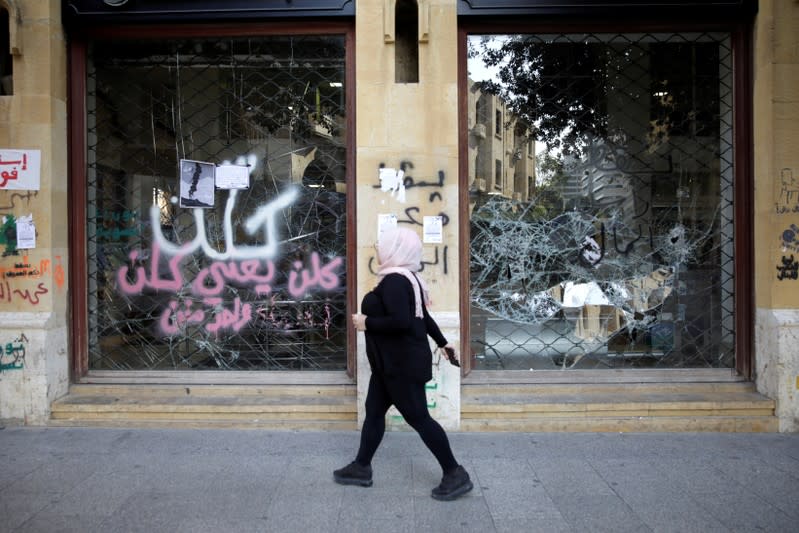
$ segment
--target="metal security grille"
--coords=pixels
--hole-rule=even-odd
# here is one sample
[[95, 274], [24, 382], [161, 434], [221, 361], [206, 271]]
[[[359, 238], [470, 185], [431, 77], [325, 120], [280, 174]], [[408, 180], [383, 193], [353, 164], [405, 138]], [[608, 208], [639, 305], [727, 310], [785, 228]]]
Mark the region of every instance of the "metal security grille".
[[640, 34], [483, 35], [469, 37], [469, 137], [471, 304], [471, 347], [478, 369], [559, 369], [732, 367], [734, 363], [732, 73], [732, 54], [728, 35], [713, 33]]
[[88, 158], [87, 193], [89, 369], [185, 369], [340, 370], [346, 368], [346, 168], [345, 49], [343, 36], [280, 36], [93, 42], [88, 51]]

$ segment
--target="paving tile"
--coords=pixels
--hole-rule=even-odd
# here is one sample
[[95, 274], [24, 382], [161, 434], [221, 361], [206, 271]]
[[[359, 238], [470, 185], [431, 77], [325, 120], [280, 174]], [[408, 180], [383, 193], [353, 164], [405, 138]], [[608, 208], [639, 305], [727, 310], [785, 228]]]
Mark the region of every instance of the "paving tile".
[[538, 459], [528, 461], [534, 472], [535, 478], [542, 483], [550, 497], [554, 499], [567, 499], [578, 498], [583, 495], [606, 496], [614, 496], [614, 491], [603, 478], [599, 475], [588, 461], [576, 459], [567, 459], [554, 462], [550, 460]]
[[332, 486], [328, 485], [315, 489], [308, 487], [295, 487], [281, 490], [274, 494], [266, 508], [264, 513], [272, 522], [281, 519], [293, 522], [300, 519], [321, 524], [336, 524], [341, 511], [344, 491], [339, 489], [368, 489], [357, 487]]
[[0, 475], [0, 491], [12, 484], [27, 476], [44, 465], [50, 458], [45, 455], [39, 455], [21, 454], [14, 451], [14, 448], [0, 440]]
[[26, 492], [10, 489], [6, 489], [0, 492], [0, 527], [0, 532], [5, 532], [13, 530], [32, 518], [40, 511], [58, 500], [60, 492], [56, 489], [45, 489], [34, 492]]
[[73, 487], [56, 501], [51, 503], [44, 512], [49, 515], [72, 515], [78, 510], [86, 516], [109, 517], [121, 507], [125, 501], [132, 497], [135, 493], [153, 485], [147, 482], [147, 477], [138, 471], [118, 470], [104, 468], [96, 472]]
[[598, 471], [635, 514], [653, 529], [665, 530], [677, 532], [684, 531], [719, 531], [723, 529], [723, 524], [705, 509], [698, 505], [685, 484], [670, 478], [661, 472], [657, 463], [626, 461], [596, 461]]
[[103, 520], [99, 527], [99, 531], [123, 531], [127, 533], [148, 533], [174, 531], [178, 529], [183, 519], [181, 515], [167, 512], [163, 509], [159, 508], [155, 510], [137, 507], [114, 515]]
[[616, 496], [590, 496], [578, 499], [580, 500], [556, 502], [559, 511], [569, 525], [574, 531], [587, 532], [630, 533], [648, 533], [653, 531], [626, 503]]
[[190, 517], [182, 520], [174, 531], [174, 533], [263, 533], [271, 530], [268, 528], [269, 521], [263, 518], [228, 518], [206, 517], [200, 518]]
[[702, 494], [692, 490], [691, 495], [695, 504], [709, 516], [713, 516], [719, 524], [723, 525], [724, 530], [740, 529], [746, 531], [761, 531], [784, 532], [792, 531], [797, 529], [797, 521], [768, 503], [744, 491], [734, 493], [726, 491], [716, 491]]
[[541, 515], [523, 519], [494, 519], [494, 525], [497, 533], [571, 533], [574, 531], [559, 513], [555, 514], [542, 513]]
[[[103, 522], [108, 518], [100, 515], [86, 515], [82, 513], [77, 513], [73, 510], [70, 514], [46, 512], [39, 512], [18, 527], [16, 531], [36, 533], [42, 532], [53, 533], [101, 533], [109, 531], [103, 528]], [[3, 531], [2, 525], [0, 531]]]
[[[341, 533], [373, 533], [377, 532], [384, 533], [407, 533], [410, 531], [409, 526], [409, 522], [395, 519], [377, 519], [369, 517], [356, 518], [344, 516], [340, 517], [335, 530]], [[444, 533], [440, 529], [438, 533]]]
[[77, 458], [72, 457], [64, 458], [45, 455], [41, 458], [46, 459], [42, 465], [20, 476], [6, 485], [6, 490], [10, 490], [22, 492], [33, 492], [44, 491], [60, 494], [68, 490], [90, 476], [98, 468], [97, 461], [87, 457]]
[[469, 493], [453, 501], [437, 501], [428, 495], [414, 498], [414, 508], [415, 514], [413, 522], [414, 531], [434, 531], [443, 532], [452, 531], [485, 532], [494, 530], [493, 520], [484, 501], [471, 493]]
[[374, 491], [370, 488], [352, 487], [346, 487], [341, 492], [341, 507], [339, 520], [346, 519], [347, 521], [368, 520], [390, 521], [391, 520], [407, 522], [412, 521], [415, 512], [413, 496], [407, 493], [403, 494], [395, 490]]

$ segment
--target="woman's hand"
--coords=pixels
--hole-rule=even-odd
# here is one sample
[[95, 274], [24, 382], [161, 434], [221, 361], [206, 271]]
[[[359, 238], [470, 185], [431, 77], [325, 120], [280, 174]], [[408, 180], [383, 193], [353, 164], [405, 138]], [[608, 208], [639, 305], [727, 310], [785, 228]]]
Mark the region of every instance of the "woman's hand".
[[365, 321], [367, 317], [363, 314], [358, 313], [352, 315], [352, 322], [354, 327], [359, 331], [366, 331], [366, 326]]
[[447, 357], [450, 363], [456, 366], [460, 366], [458, 355], [458, 351], [456, 347], [449, 343], [442, 348]]

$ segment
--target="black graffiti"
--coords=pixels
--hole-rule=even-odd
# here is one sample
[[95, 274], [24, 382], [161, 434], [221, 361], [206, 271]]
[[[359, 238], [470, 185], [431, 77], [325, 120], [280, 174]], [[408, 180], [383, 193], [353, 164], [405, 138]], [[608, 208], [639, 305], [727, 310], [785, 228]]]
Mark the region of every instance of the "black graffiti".
[[0, 206], [0, 211], [7, 210], [12, 210], [16, 205], [16, 199], [26, 200], [26, 204], [30, 204], [31, 198], [38, 196], [38, 191], [28, 191], [25, 193], [13, 193], [9, 196], [10, 200], [10, 204]]
[[777, 280], [790, 279], [795, 280], [799, 279], [799, 262], [795, 261], [793, 255], [788, 256], [790, 257], [782, 256], [782, 265], [775, 268], [778, 270]]
[[[448, 246], [442, 246], [442, 257], [441, 261], [442, 265], [442, 270], [445, 275], [448, 274]], [[439, 264], [439, 248], [435, 246], [434, 253], [435, 261], [427, 261], [421, 260], [421, 266], [420, 271], [423, 271], [426, 265], [434, 266]]]
[[[421, 211], [419, 207], [409, 207], [404, 210], [404, 212], [407, 218], [403, 219], [398, 219], [398, 223], [410, 224], [414, 225], [423, 226], [423, 222], [419, 221], [415, 214], [419, 214]], [[449, 223], [449, 217], [444, 212], [440, 212], [438, 216], [442, 217], [442, 225], [445, 226]]]
[[[445, 180], [445, 173], [442, 169], [437, 172], [437, 181], [416, 180], [410, 173], [414, 170], [414, 164], [408, 160], [401, 160], [399, 164], [399, 170], [403, 172], [403, 186], [406, 190], [415, 187], [428, 187], [443, 188]], [[434, 257], [432, 261], [421, 260], [420, 273], [425, 267], [440, 266], [444, 274], [448, 274], [448, 246], [441, 247], [437, 246], [434, 249]], [[397, 223], [424, 227], [423, 219], [420, 215], [422, 209], [417, 206], [404, 208], [404, 218], [398, 218]], [[436, 201], [443, 201], [443, 197], [440, 191], [434, 191], [429, 194], [428, 199], [429, 203]], [[367, 265], [371, 274], [378, 274], [375, 269], [376, 257], [370, 257]], [[437, 216], [441, 217], [443, 227], [449, 225], [450, 219], [445, 212], [439, 212]], [[378, 166], [379, 169], [386, 168], [386, 164], [381, 162]], [[372, 187], [378, 189], [382, 188], [382, 184], [378, 183]]]
[[406, 188], [407, 189], [415, 187], [443, 187], [445, 178], [445, 175], [443, 171], [438, 171], [438, 182], [429, 182], [423, 181], [415, 182], [413, 177], [406, 175], [404, 178], [403, 182]]
[[633, 215], [633, 219], [641, 218], [642, 217], [648, 213], [650, 205], [648, 201], [644, 201], [644, 206], [641, 212]]
[[[436, 187], [441, 188], [444, 186], [445, 174], [443, 170], [439, 170], [437, 174], [438, 180], [433, 182], [423, 181], [416, 181], [408, 172], [414, 168], [413, 163], [406, 160], [400, 161], [399, 169], [403, 171], [404, 175], [403, 180], [403, 184], [406, 189], [417, 187]], [[377, 168], [386, 168], [386, 164], [381, 162]], [[379, 182], [377, 185], [373, 185], [373, 188], [381, 188]]]
[[775, 204], [775, 212], [776, 214], [799, 213], [799, 204], [792, 207], [787, 206], [783, 205]]
[[617, 231], [615, 227], [613, 229], [614, 247], [619, 254], [628, 255], [632, 250], [636, 242], [642, 238], [642, 228], [640, 224], [638, 228], [638, 233], [637, 237], [628, 243], [624, 249], [620, 249], [618, 244], [618, 240]]
[[575, 167], [575, 170], [580, 171], [598, 170], [607, 172], [614, 171], [628, 172], [632, 170], [634, 161], [631, 157], [626, 154], [622, 148], [610, 146], [606, 144], [591, 144], [586, 151], [586, 156], [582, 165]]

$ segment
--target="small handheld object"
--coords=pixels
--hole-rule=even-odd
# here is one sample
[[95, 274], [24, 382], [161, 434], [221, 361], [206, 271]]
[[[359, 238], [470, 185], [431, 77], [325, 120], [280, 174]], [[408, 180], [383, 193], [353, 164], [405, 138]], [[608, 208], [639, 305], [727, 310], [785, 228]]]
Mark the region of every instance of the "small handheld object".
[[455, 351], [453, 348], [449, 347], [444, 347], [443, 349], [448, 359], [451, 364], [457, 367], [461, 367], [459, 362], [455, 356]]

